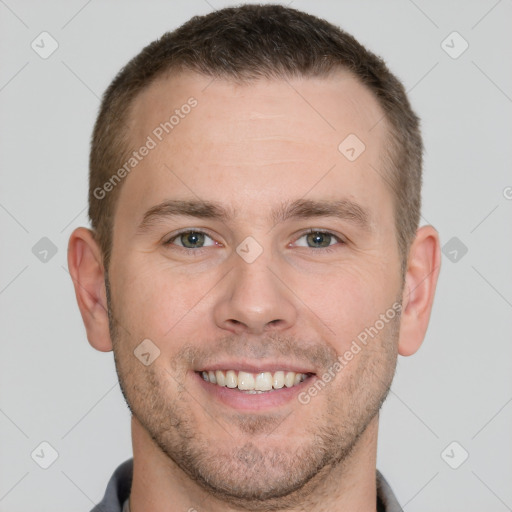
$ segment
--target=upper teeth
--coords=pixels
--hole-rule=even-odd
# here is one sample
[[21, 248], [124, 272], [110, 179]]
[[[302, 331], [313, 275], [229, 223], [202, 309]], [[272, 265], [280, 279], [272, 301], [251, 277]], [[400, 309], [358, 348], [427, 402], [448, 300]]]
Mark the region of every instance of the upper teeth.
[[202, 376], [205, 381], [230, 388], [237, 388], [240, 390], [268, 391], [274, 389], [280, 389], [284, 387], [291, 387], [298, 384], [307, 378], [306, 374], [293, 372], [277, 371], [275, 373], [263, 372], [255, 374], [242, 371], [236, 371], [232, 370], [224, 371], [218, 370], [216, 371], [203, 371]]

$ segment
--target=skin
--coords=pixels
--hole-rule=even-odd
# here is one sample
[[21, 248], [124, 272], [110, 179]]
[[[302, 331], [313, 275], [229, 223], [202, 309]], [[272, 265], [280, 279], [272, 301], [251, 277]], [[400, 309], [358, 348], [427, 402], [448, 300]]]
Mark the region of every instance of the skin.
[[[113, 350], [122, 389], [131, 410], [134, 459], [134, 477], [130, 500], [132, 512], [197, 509], [212, 511], [251, 510], [376, 511], [375, 475], [379, 410], [393, 378], [397, 355], [412, 355], [422, 343], [428, 323], [440, 264], [438, 233], [430, 225], [419, 228], [410, 249], [405, 277], [401, 273], [395, 226], [392, 193], [378, 172], [386, 143], [387, 125], [383, 121], [370, 131], [383, 114], [372, 94], [347, 73], [339, 72], [327, 78], [260, 81], [239, 85], [189, 72], [156, 81], [136, 99], [131, 114], [131, 139], [135, 150], [157, 126], [192, 95], [199, 103], [123, 181], [115, 214], [112, 258], [108, 274], [108, 299], [101, 253], [89, 229], [76, 228], [69, 241], [68, 261], [89, 343], [101, 352]], [[403, 309], [306, 405], [294, 399], [278, 407], [244, 411], [222, 403], [205, 388], [194, 371], [227, 358], [256, 365], [288, 360], [306, 367], [317, 379], [350, 348], [352, 341], [398, 301]], [[300, 198], [323, 203], [348, 199], [368, 211], [367, 228], [343, 217], [311, 216], [275, 222], [268, 213]], [[136, 231], [146, 210], [167, 199], [215, 201], [231, 214], [224, 220], [183, 216], [161, 219], [143, 233]], [[190, 249], [165, 243], [183, 229], [206, 231], [208, 247]], [[351, 132], [363, 141], [367, 149], [352, 163], [338, 151], [338, 145]], [[160, 349], [160, 356], [147, 367], [134, 357], [133, 350], [147, 337]], [[254, 262], [248, 264], [235, 249], [249, 235], [264, 249]], [[325, 230], [333, 234], [328, 248], [308, 247], [307, 229]]]

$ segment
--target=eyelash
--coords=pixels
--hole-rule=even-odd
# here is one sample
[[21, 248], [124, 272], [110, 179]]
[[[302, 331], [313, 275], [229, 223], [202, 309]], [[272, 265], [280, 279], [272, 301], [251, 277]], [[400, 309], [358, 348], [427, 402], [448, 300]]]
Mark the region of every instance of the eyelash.
[[[322, 250], [322, 252], [329, 253], [335, 250], [338, 244], [345, 245], [346, 241], [344, 239], [328, 230], [310, 228], [306, 231], [301, 233], [292, 243], [296, 242], [303, 237], [309, 234], [318, 233], [330, 235], [332, 237], [338, 242], [336, 244], [321, 248], [307, 247], [304, 248], [316, 251]], [[182, 235], [189, 233], [198, 233], [203, 234], [211, 239], [217, 244], [220, 244], [214, 238], [205, 231], [201, 229], [192, 229], [188, 228], [174, 234], [174, 235], [162, 244], [165, 246], [173, 245], [172, 242]], [[198, 253], [205, 249], [207, 249], [211, 246], [192, 249], [176, 245], [177, 249], [182, 249], [190, 253]]]
[[338, 242], [332, 246], [330, 245], [326, 247], [322, 248], [317, 248], [309, 247], [309, 249], [316, 251], [320, 249], [324, 252], [327, 253], [337, 250], [336, 247], [337, 244], [345, 245], [346, 243], [344, 239], [337, 235], [336, 235], [330, 231], [326, 230], [311, 228], [301, 234], [298, 238], [296, 238], [294, 242], [305, 236], [309, 234], [316, 233], [325, 234], [329, 235]]
[[[171, 243], [184, 234], [191, 233], [197, 233], [202, 234], [213, 240], [216, 244], [223, 245], [215, 241], [214, 237], [207, 232], [202, 229], [192, 229], [188, 228], [180, 231], [176, 233], [170, 238], [162, 244], [165, 246], [174, 245]], [[200, 247], [195, 249], [191, 249], [184, 247], [176, 245], [177, 249], [182, 249], [188, 252], [199, 252], [203, 249], [207, 249], [209, 247]]]

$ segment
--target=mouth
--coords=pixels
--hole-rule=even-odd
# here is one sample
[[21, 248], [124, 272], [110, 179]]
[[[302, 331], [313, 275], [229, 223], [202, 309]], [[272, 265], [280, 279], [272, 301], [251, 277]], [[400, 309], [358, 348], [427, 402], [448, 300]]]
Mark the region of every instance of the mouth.
[[305, 373], [283, 370], [279, 370], [272, 372], [266, 371], [262, 371], [254, 373], [238, 370], [205, 370], [195, 372], [206, 382], [222, 388], [227, 388], [247, 394], [261, 394], [274, 392], [286, 388], [293, 388], [298, 386], [313, 375], [312, 373]]
[[307, 363], [273, 360], [269, 359], [257, 361], [242, 358], [236, 361], [232, 360], [219, 361], [208, 366], [198, 367], [192, 369], [193, 381], [211, 404], [246, 413], [254, 413], [278, 411], [284, 407], [294, 407], [295, 402], [299, 403], [298, 398], [301, 392], [316, 382], [317, 375], [311, 365]]

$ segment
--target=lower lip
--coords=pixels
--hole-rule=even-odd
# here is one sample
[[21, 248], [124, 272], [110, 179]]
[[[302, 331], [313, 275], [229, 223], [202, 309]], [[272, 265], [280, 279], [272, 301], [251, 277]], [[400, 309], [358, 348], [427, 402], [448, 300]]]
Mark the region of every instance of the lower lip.
[[228, 406], [239, 410], [252, 411], [263, 410], [282, 406], [294, 400], [298, 400], [297, 396], [314, 382], [315, 376], [313, 375], [309, 376], [299, 384], [289, 388], [285, 387], [276, 390], [260, 393], [251, 394], [242, 392], [236, 388], [230, 388], [205, 381], [200, 374], [193, 372], [194, 378], [198, 380], [201, 387], [211, 396]]

